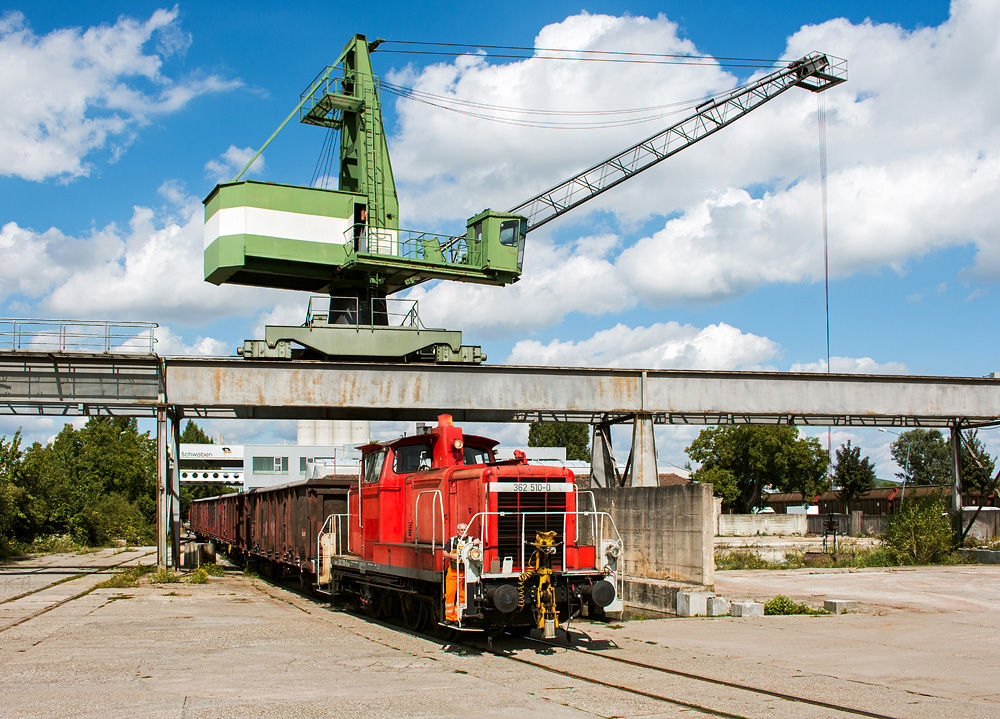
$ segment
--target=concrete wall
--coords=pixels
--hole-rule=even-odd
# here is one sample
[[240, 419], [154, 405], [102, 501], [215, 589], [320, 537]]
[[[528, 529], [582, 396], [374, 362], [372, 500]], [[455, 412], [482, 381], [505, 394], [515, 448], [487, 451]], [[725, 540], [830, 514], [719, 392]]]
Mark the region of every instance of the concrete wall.
[[627, 576], [679, 581], [703, 585], [714, 585], [714, 511], [711, 485], [692, 483], [687, 485], [656, 487], [601, 488], [593, 490], [598, 510], [607, 512], [612, 516], [624, 542], [625, 572]]
[[[983, 541], [991, 540], [1000, 535], [1000, 511], [995, 508], [990, 508], [981, 510], [972, 527], [969, 531], [967, 537], [973, 538]], [[963, 530], [969, 525], [976, 513], [976, 509], [963, 509], [963, 522], [962, 526]]]
[[804, 535], [807, 531], [807, 515], [769, 514], [722, 514], [719, 518], [719, 524], [718, 535], [723, 536], [787, 535]]

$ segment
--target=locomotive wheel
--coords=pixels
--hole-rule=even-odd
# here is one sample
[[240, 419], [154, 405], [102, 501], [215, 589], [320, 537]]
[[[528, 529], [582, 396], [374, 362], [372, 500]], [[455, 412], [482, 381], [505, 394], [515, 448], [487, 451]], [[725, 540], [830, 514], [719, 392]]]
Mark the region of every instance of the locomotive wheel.
[[411, 631], [417, 631], [422, 628], [425, 622], [425, 607], [423, 602], [411, 595], [407, 595], [401, 599], [403, 624]]
[[383, 596], [380, 592], [373, 590], [369, 587], [365, 587], [362, 593], [362, 604], [364, 612], [372, 619], [379, 619], [384, 613], [384, 600]]

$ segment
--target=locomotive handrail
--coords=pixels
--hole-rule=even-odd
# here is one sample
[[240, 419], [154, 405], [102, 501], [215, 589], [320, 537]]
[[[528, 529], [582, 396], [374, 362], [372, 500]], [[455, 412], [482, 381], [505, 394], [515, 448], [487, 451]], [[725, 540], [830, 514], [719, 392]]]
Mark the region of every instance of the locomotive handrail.
[[444, 534], [446, 529], [444, 515], [444, 506], [443, 497], [440, 490], [424, 490], [419, 492], [414, 502], [414, 551], [418, 550], [419, 524], [419, 503], [422, 496], [426, 494], [432, 494], [432, 506], [431, 510], [432, 518], [431, 551], [436, 553], [436, 547], [435, 540], [437, 515], [434, 514], [434, 507], [440, 503], [440, 512], [442, 528], [442, 548], [445, 543]]
[[[592, 517], [598, 520], [592, 527], [592, 537], [594, 549], [598, 551], [605, 536], [605, 517], [614, 531], [614, 539], [621, 547], [622, 539], [613, 518], [609, 513], [596, 511], [593, 511], [520, 511], [520, 517], [535, 516], [561, 516], [563, 521], [562, 536], [566, 537], [566, 524], [568, 516], [572, 515], [578, 519], [582, 517]], [[525, 533], [527, 522], [521, 521], [520, 525], [521, 535], [519, 565], [523, 570], [525, 566], [525, 552], [526, 542]], [[476, 519], [508, 515], [507, 511], [478, 512], [466, 522], [470, 527]], [[486, 545], [485, 528], [487, 523], [481, 519], [480, 523], [482, 536], [480, 538], [485, 548]], [[567, 565], [566, 560], [567, 543], [563, 541], [562, 546], [562, 565], [564, 569]], [[599, 562], [595, 552], [595, 568], [599, 568]], [[612, 538], [609, 532], [607, 537]]]
[[[592, 509], [595, 514], [598, 511], [596, 505], [596, 498], [592, 490], [581, 490], [577, 487], [575, 491], [577, 498], [575, 504], [579, 511], [580, 504], [578, 499], [580, 495], [586, 494], [590, 496]], [[579, 544], [579, 531], [580, 533], [579, 522], [576, 525], [576, 534], [575, 541]]]
[[[317, 586], [319, 586], [319, 577], [322, 575], [323, 563], [322, 540], [325, 535], [333, 534], [333, 539], [332, 556], [337, 556], [341, 555], [340, 536], [343, 529], [343, 524], [349, 523], [350, 518], [350, 514], [331, 514], [325, 520], [317, 536], [317, 561], [316, 566]], [[350, 533], [347, 531], [347, 553], [351, 554], [350, 541]], [[326, 531], [332, 519], [332, 531]], [[333, 581], [331, 573], [330, 586]]]

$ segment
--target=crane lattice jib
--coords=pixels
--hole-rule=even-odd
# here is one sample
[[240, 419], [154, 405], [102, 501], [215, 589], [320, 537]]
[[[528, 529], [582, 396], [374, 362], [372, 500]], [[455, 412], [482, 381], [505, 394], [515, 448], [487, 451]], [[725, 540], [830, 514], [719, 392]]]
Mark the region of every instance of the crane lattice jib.
[[693, 115], [515, 207], [509, 212], [528, 218], [528, 230], [537, 228], [725, 127], [795, 85], [818, 93], [845, 81], [847, 76], [846, 61], [819, 53], [813, 53], [757, 81], [742, 87], [723, 97], [699, 106]]

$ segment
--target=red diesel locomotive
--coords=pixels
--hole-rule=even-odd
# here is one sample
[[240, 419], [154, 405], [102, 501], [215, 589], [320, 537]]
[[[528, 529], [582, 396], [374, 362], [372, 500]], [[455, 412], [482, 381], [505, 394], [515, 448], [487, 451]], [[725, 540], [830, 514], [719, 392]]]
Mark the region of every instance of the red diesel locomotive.
[[[245, 493], [244, 503], [230, 496], [192, 502], [191, 527], [197, 535], [229, 544], [238, 550], [314, 573], [317, 590], [335, 596], [354, 595], [372, 616], [396, 616], [413, 628], [438, 622], [462, 629], [538, 628], [551, 638], [557, 626], [588, 609], [590, 615], [621, 610], [621, 539], [609, 515], [595, 511], [591, 493], [577, 490], [570, 469], [530, 465], [520, 452], [514, 460], [496, 461], [495, 440], [463, 434], [448, 415], [440, 415], [438, 425], [404, 438], [365, 445], [358, 483], [346, 488], [313, 482]], [[332, 504], [322, 496], [342, 492], [343, 501]], [[312, 533], [314, 546], [304, 547], [298, 539]], [[256, 519], [234, 519], [240, 508]], [[272, 537], [293, 535], [278, 547]], [[266, 497], [267, 493], [281, 492], [282, 502]], [[225, 512], [217, 505], [229, 502]]]

